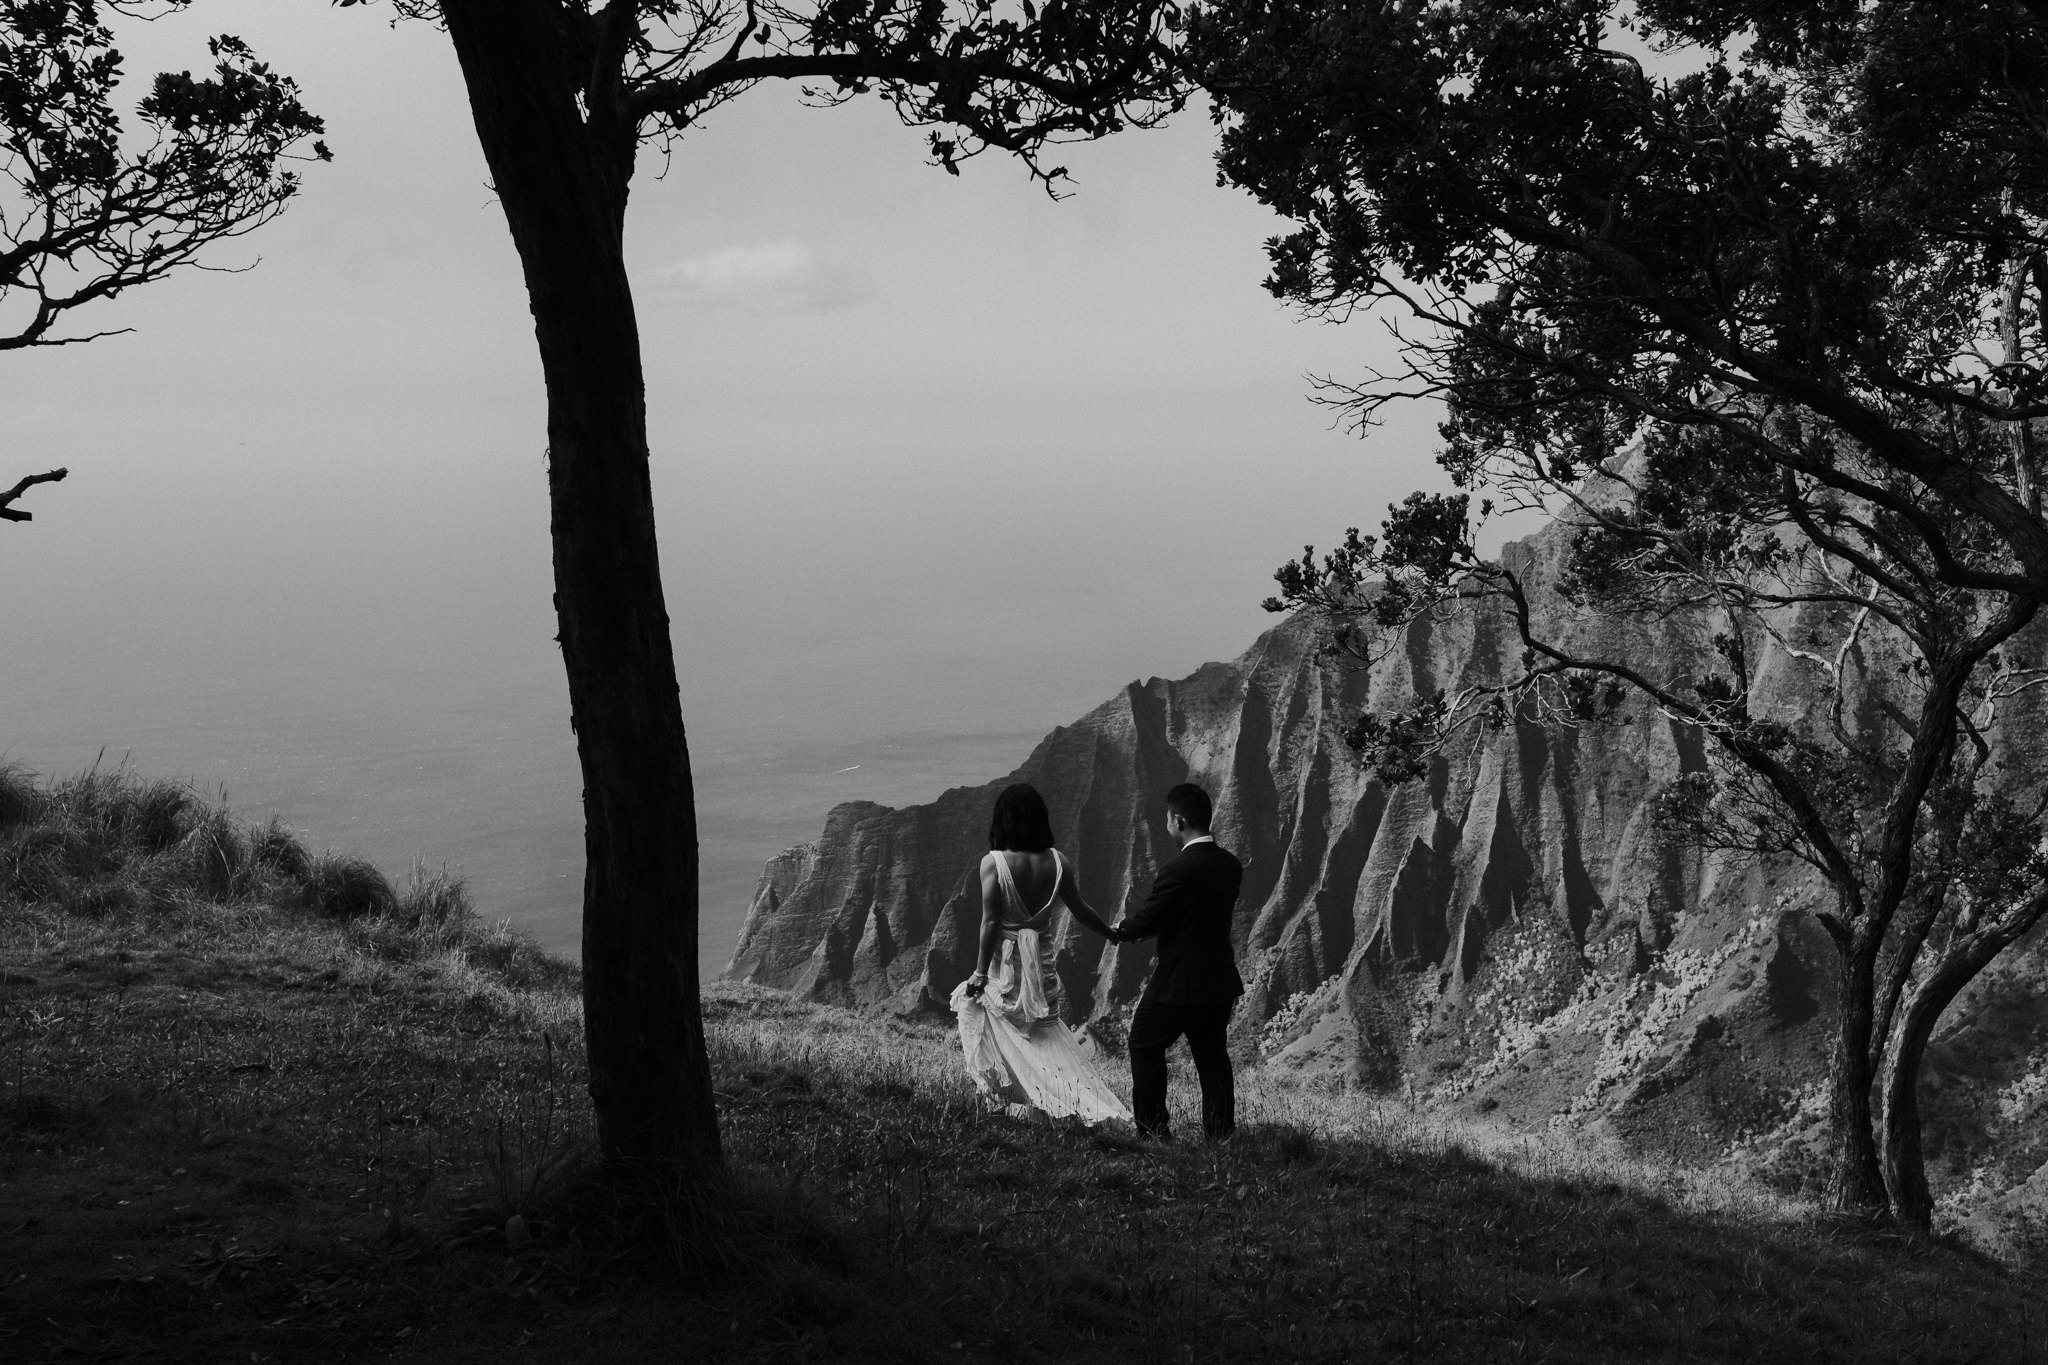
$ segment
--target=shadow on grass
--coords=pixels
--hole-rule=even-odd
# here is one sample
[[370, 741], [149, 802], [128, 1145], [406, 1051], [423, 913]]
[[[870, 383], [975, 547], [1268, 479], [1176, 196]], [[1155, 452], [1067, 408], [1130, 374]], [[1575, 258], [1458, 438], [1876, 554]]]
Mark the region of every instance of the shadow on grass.
[[441, 1360], [672, 1360], [685, 1341], [696, 1359], [1125, 1361], [1502, 1360], [2017, 1360], [2028, 1358], [2036, 1298], [1999, 1268], [1934, 1243], [1911, 1244], [1850, 1226], [1700, 1213], [1620, 1182], [1520, 1176], [1450, 1143], [1373, 1141], [1280, 1121], [1249, 1125], [1232, 1144], [1174, 1146], [985, 1114], [954, 1074], [946, 1036], [807, 1007], [715, 996], [709, 1005], [730, 1170], [723, 1182], [600, 1179], [591, 1169], [574, 1049], [532, 1017], [484, 1011], [445, 982], [368, 967], [254, 965], [277, 942], [212, 934], [210, 960], [138, 933], [121, 946], [104, 925], [95, 948], [73, 939], [52, 957], [10, 948], [0, 1075], [0, 1250], [12, 1268], [0, 1302], [8, 1359], [302, 1360], [396, 1355]]

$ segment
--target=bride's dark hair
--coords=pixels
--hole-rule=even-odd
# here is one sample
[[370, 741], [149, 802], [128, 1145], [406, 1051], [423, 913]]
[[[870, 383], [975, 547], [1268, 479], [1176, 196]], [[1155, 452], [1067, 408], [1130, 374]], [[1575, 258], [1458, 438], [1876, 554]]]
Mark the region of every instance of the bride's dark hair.
[[1018, 782], [1005, 788], [996, 799], [989, 828], [989, 847], [993, 850], [1042, 851], [1052, 848], [1055, 843], [1045, 800], [1034, 786]]

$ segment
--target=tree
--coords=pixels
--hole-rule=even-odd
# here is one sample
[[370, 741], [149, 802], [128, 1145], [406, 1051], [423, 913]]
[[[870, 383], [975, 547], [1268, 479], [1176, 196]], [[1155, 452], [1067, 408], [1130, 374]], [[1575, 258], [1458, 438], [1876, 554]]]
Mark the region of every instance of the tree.
[[[212, 39], [213, 75], [160, 72], [136, 111], [145, 136], [139, 145], [124, 145], [124, 127], [112, 104], [123, 63], [95, 0], [0, 0], [0, 350], [77, 344], [127, 330], [68, 333], [61, 326], [72, 313], [194, 263], [203, 248], [253, 230], [280, 212], [300, 186], [290, 162], [299, 143], [324, 131], [322, 121], [302, 108], [294, 82], [271, 71], [236, 37]], [[31, 515], [10, 506], [30, 485], [65, 477], [61, 470], [25, 478], [0, 500], [0, 518], [29, 521]], [[109, 3], [106, 8], [144, 17], [183, 7], [190, 0], [167, 0], [155, 5]], [[325, 144], [313, 142], [312, 156], [328, 159]]]
[[[1321, 390], [1363, 423], [1388, 401], [1426, 395], [1445, 401], [1441, 460], [1457, 482], [1510, 506], [1561, 506], [1580, 524], [1573, 592], [1612, 607], [1702, 612], [1723, 665], [1707, 678], [1674, 679], [1614, 658], [1580, 658], [1534, 635], [1521, 583], [1474, 552], [1468, 497], [1411, 499], [1384, 529], [1283, 570], [1280, 603], [1330, 611], [1341, 644], [1358, 648], [1417, 613], [1456, 606], [1512, 612], [1529, 652], [1489, 696], [1423, 698], [1412, 713], [1362, 719], [1357, 740], [1397, 780], [1450, 732], [1479, 717], [1590, 717], [1619, 685], [1710, 737], [1719, 760], [1710, 782], [1673, 796], [1671, 819], [1713, 842], [1807, 859], [1834, 891], [1820, 918], [1837, 948], [1840, 1009], [1830, 1070], [1834, 1202], [1927, 1223], [1915, 1095], [1921, 1049], [1955, 992], [2044, 913], [2041, 812], [1998, 769], [1992, 720], [2001, 704], [2038, 681], [2020, 635], [2048, 594], [2048, 521], [2041, 516], [2038, 423], [2043, 417], [2044, 82], [2048, 37], [2030, 4], [1571, 4], [1248, 1], [1214, 6], [1192, 25], [1189, 45], [1224, 124], [1223, 174], [1300, 224], [1270, 246], [1273, 292], [1323, 314], [1381, 306], [1405, 341], [1403, 370]], [[1885, 656], [1908, 668], [1908, 707], [1859, 729], [1824, 707], [1818, 728], [1752, 712], [1756, 663], [1766, 647], [1807, 659], [1836, 699], [1856, 662]]]
[[932, 157], [948, 171], [987, 147], [1013, 152], [1050, 187], [1064, 174], [1037, 159], [1047, 145], [1159, 122], [1184, 99], [1173, 61], [1179, 9], [1160, 0], [994, 5], [985, 0], [826, 0], [807, 8], [745, 0], [401, 0], [402, 10], [443, 22], [460, 62], [479, 139], [524, 272], [548, 397], [548, 466], [558, 619], [585, 796], [586, 836], [583, 949], [587, 1044], [600, 1147], [613, 1168], [678, 1170], [685, 1178], [716, 1169], [721, 1156], [697, 993], [697, 841], [692, 784], [657, 556], [639, 343], [624, 254], [624, 211], [640, 147], [671, 142], [705, 114], [763, 80], [815, 81], [817, 102], [833, 105], [872, 91], [914, 126], [929, 127]]

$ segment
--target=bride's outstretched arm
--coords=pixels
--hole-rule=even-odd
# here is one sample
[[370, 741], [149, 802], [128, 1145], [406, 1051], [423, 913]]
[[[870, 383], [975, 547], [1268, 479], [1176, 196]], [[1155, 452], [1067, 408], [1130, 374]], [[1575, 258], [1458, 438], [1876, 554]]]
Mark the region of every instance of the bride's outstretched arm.
[[1059, 889], [1059, 895], [1075, 917], [1088, 927], [1105, 937], [1115, 941], [1117, 936], [1108, 923], [1083, 896], [1078, 885], [1078, 879], [1072, 862], [1062, 859], [1062, 879]]

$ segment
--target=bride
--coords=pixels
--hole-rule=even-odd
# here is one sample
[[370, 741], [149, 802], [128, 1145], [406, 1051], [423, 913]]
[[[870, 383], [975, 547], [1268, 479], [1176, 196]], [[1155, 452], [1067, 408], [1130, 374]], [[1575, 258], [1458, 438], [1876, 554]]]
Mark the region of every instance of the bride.
[[1037, 789], [1022, 783], [1009, 786], [997, 797], [990, 825], [990, 849], [979, 866], [982, 910], [976, 970], [951, 996], [969, 1074], [989, 1101], [1025, 1107], [1053, 1117], [1076, 1116], [1089, 1123], [1110, 1119], [1131, 1120], [1129, 1108], [1107, 1087], [1072, 1034], [1051, 1012], [1046, 999], [1047, 952], [1040, 942], [1055, 910], [1063, 906], [1080, 922], [1115, 942], [1118, 936], [1081, 895], [1073, 866], [1056, 851], [1046, 804]]

